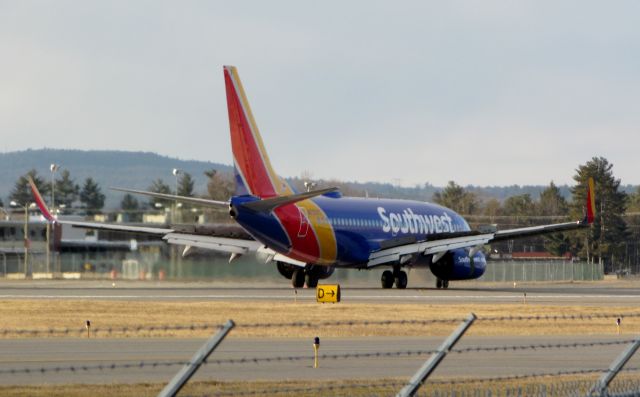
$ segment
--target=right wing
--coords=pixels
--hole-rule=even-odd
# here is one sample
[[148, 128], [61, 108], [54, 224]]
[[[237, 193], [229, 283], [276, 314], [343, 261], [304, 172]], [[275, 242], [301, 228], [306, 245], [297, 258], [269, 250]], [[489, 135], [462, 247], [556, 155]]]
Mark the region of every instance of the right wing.
[[414, 241], [391, 240], [383, 242], [380, 250], [371, 253], [366, 267], [373, 267], [393, 263], [406, 264], [416, 255], [432, 255], [432, 263], [436, 262], [450, 250], [462, 248], [470, 248], [470, 258], [485, 245], [495, 241], [509, 240], [522, 237], [587, 228], [593, 223], [595, 215], [595, 203], [593, 179], [589, 177], [588, 186], [585, 218], [580, 221], [569, 222], [495, 231], [484, 233], [475, 231], [465, 232], [455, 236], [447, 235], [435, 236], [423, 241]]

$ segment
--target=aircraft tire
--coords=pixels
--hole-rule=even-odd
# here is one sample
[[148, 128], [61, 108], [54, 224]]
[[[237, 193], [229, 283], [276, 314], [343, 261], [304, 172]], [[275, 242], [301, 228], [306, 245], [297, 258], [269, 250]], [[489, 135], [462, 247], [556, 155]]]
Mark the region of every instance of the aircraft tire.
[[396, 272], [395, 283], [396, 288], [400, 289], [404, 289], [407, 287], [408, 279], [406, 272], [402, 271]]
[[305, 276], [304, 269], [299, 268], [293, 271], [291, 279], [292, 285], [295, 288], [302, 288], [304, 285], [305, 280]]
[[308, 288], [316, 288], [319, 280], [317, 276], [316, 276], [312, 274], [308, 273], [306, 274], [305, 275], [305, 282]]
[[387, 289], [391, 288], [392, 287], [394, 282], [394, 278], [393, 273], [389, 270], [385, 270], [382, 274], [381, 278], [381, 282], [382, 288]]
[[437, 278], [436, 281], [436, 287], [437, 289], [441, 289], [443, 286], [443, 280], [442, 280], [439, 278]]
[[449, 285], [449, 280], [442, 280], [442, 287], [445, 289], [447, 289]]

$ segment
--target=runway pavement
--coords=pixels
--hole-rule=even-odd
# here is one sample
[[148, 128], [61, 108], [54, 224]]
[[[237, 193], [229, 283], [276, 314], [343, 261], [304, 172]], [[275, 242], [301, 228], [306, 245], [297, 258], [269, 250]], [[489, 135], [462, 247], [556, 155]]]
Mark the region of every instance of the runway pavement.
[[[637, 306], [640, 302], [640, 290], [634, 281], [605, 281], [601, 282], [562, 283], [535, 283], [514, 285], [506, 283], [475, 283], [463, 282], [455, 283], [447, 290], [440, 290], [433, 288], [408, 288], [404, 290], [392, 289], [384, 290], [377, 287], [357, 287], [342, 286], [342, 301], [354, 303], [433, 303], [446, 304], [469, 303], [508, 303], [521, 302], [525, 293], [528, 302], [567, 305], [583, 304], [588, 305], [596, 305]], [[191, 283], [169, 282], [105, 280], [91, 281], [66, 281], [37, 280], [33, 281], [0, 281], [0, 299], [94, 299], [139, 300], [201, 301], [216, 300], [261, 300], [284, 301], [296, 299], [304, 301], [313, 301], [315, 297], [315, 289], [302, 289], [294, 290], [285, 283], [264, 285], [253, 282], [247, 283], [239, 282], [228, 284], [195, 282]]]
[[[0, 340], [0, 384], [130, 383], [167, 381], [179, 370], [180, 366], [119, 369], [106, 368], [110, 364], [149, 362], [187, 361], [203, 343], [204, 339], [96, 339], [39, 339]], [[237, 364], [208, 364], [201, 369], [194, 379], [239, 380], [326, 379], [377, 379], [387, 377], [410, 377], [426, 359], [428, 355], [415, 356], [326, 359], [321, 361], [318, 369], [312, 369], [312, 341], [305, 339], [236, 339], [229, 337], [210, 357], [210, 361], [242, 358], [304, 356], [309, 359]], [[604, 369], [627, 345], [613, 345], [596, 347], [487, 352], [450, 353], [433, 376], [487, 377], [593, 369]], [[411, 338], [367, 337], [367, 338], [322, 338], [320, 354], [333, 354], [427, 350], [434, 349], [442, 342], [442, 337]], [[541, 336], [533, 337], [466, 337], [457, 345], [457, 350], [472, 346], [493, 346], [604, 341], [620, 340], [625, 337], [599, 336], [575, 337]], [[77, 370], [73, 372], [40, 371], [41, 366], [51, 369], [58, 367], [76, 366]], [[84, 365], [105, 364], [105, 369], [86, 371], [79, 369]], [[9, 374], [5, 371], [12, 369], [30, 368], [34, 372]], [[640, 356], [627, 363], [627, 367], [640, 367]]]

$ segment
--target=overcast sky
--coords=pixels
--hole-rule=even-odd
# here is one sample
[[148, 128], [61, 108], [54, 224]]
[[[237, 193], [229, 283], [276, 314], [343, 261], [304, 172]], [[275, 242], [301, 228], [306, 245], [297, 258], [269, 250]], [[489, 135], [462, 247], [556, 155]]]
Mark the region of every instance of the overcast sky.
[[305, 171], [318, 178], [444, 185], [450, 179], [462, 184], [492, 185], [570, 183], [576, 167], [594, 156], [604, 156], [614, 164], [614, 174], [625, 183], [640, 184], [640, 1], [321, 1], [174, 1], [0, 1], [0, 152], [42, 147], [150, 151], [181, 158], [231, 163], [222, 64], [237, 66], [274, 167], [282, 176], [296, 176]]

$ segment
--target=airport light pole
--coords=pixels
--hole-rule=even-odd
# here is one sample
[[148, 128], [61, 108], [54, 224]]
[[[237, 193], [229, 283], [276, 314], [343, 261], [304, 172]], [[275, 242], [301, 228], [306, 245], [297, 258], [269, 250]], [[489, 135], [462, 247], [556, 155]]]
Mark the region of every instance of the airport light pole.
[[24, 205], [13, 200], [9, 203], [13, 207], [22, 207], [24, 210], [24, 227], [23, 231], [24, 235], [24, 264], [25, 278], [30, 278], [31, 274], [28, 264], [29, 243], [28, 228], [28, 209], [33, 204]]
[[[60, 166], [54, 163], [50, 164], [51, 178], [51, 211], [54, 217], [56, 213], [55, 206], [55, 173], [59, 170]], [[46, 226], [46, 265], [47, 273], [51, 272], [50, 271], [50, 238], [52, 225], [47, 222], [45, 228]]]
[[55, 180], [54, 178], [57, 171], [59, 170], [60, 166], [54, 163], [53, 162], [50, 166], [51, 176], [51, 211], [54, 215], [55, 213]]
[[[183, 171], [177, 168], [173, 168], [172, 173], [174, 175], [175, 179], [175, 195], [178, 195], [179, 179], [179, 174], [180, 176], [183, 172]], [[171, 218], [172, 223], [176, 223], [177, 211], [177, 199], [176, 199], [172, 207], [172, 208], [173, 209]]]

